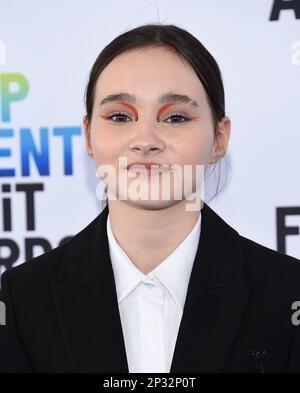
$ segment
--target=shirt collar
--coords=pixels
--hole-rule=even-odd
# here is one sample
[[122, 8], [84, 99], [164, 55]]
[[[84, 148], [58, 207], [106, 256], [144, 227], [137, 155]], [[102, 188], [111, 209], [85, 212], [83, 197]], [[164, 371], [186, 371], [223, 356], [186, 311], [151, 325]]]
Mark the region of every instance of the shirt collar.
[[116, 286], [118, 301], [119, 304], [140, 282], [151, 283], [156, 279], [166, 288], [175, 301], [178, 307], [183, 311], [189, 280], [190, 276], [198, 246], [200, 236], [201, 224], [201, 210], [196, 224], [188, 235], [166, 259], [160, 263], [157, 267], [147, 274], [145, 274], [136, 267], [125, 252], [120, 246], [115, 237], [112, 231], [109, 214], [107, 218], [107, 231], [110, 255]]

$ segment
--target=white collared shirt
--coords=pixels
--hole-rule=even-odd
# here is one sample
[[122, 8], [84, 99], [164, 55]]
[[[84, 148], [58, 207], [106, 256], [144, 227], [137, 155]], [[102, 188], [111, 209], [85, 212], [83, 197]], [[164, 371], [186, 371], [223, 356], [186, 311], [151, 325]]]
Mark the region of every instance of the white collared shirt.
[[170, 255], [148, 274], [141, 272], [132, 262], [118, 243], [112, 231], [109, 214], [107, 220], [107, 232], [109, 244], [109, 249], [115, 281], [121, 321], [129, 370], [130, 373], [151, 372], [169, 373], [171, 366], [175, 346], [184, 306], [189, 280], [199, 241], [201, 225], [201, 210], [199, 217], [193, 229], [189, 234]]

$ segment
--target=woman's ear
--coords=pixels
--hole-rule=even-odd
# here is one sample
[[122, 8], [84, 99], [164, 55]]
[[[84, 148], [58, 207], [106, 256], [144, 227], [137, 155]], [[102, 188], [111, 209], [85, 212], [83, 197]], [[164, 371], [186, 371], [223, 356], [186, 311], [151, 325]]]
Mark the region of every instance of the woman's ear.
[[226, 116], [224, 116], [218, 123], [218, 133], [213, 150], [213, 153], [211, 163], [215, 163], [225, 155], [228, 148], [229, 140], [231, 132], [231, 120]]
[[90, 129], [88, 120], [86, 116], [86, 114], [83, 118], [83, 127], [85, 139], [86, 152], [87, 150], [88, 155], [93, 157], [93, 152], [90, 140]]

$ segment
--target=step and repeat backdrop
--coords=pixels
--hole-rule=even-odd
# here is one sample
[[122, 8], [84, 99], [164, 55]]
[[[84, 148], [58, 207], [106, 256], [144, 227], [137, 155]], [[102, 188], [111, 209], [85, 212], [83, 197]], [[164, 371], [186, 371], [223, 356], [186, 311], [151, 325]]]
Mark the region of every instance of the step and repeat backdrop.
[[95, 192], [99, 179], [96, 175], [94, 163], [86, 153], [82, 124], [84, 109], [84, 91], [91, 66], [101, 49], [116, 36], [136, 26], [147, 23], [175, 24], [188, 30], [200, 40], [216, 59], [222, 72], [226, 95], [226, 114], [231, 118], [232, 130], [227, 157], [220, 167], [222, 177], [227, 179], [221, 192], [211, 201], [208, 196], [214, 194], [216, 182], [213, 174], [209, 179], [206, 190], [208, 203], [218, 214], [241, 234], [270, 248], [300, 258], [300, 0], [214, 0], [154, 1], [130, 0], [126, 2], [91, 0], [38, 1], [0, 0], [0, 273], [60, 245], [86, 226], [104, 207]]

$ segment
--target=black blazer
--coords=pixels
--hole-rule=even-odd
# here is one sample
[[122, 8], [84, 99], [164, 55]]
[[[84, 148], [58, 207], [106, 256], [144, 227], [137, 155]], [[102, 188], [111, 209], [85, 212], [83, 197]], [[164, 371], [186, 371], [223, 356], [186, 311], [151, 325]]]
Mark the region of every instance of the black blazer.
[[[191, 274], [187, 294], [170, 372], [300, 372], [300, 327], [292, 323], [292, 303], [300, 299], [300, 260], [274, 251], [240, 235], [205, 203], [202, 212], [201, 233], [197, 252]], [[68, 242], [3, 273], [2, 278], [1, 299], [6, 305], [6, 326], [0, 326], [0, 372], [115, 372], [128, 373], [128, 367], [113, 273], [109, 253], [106, 225], [108, 210], [107, 206], [95, 219]]]

